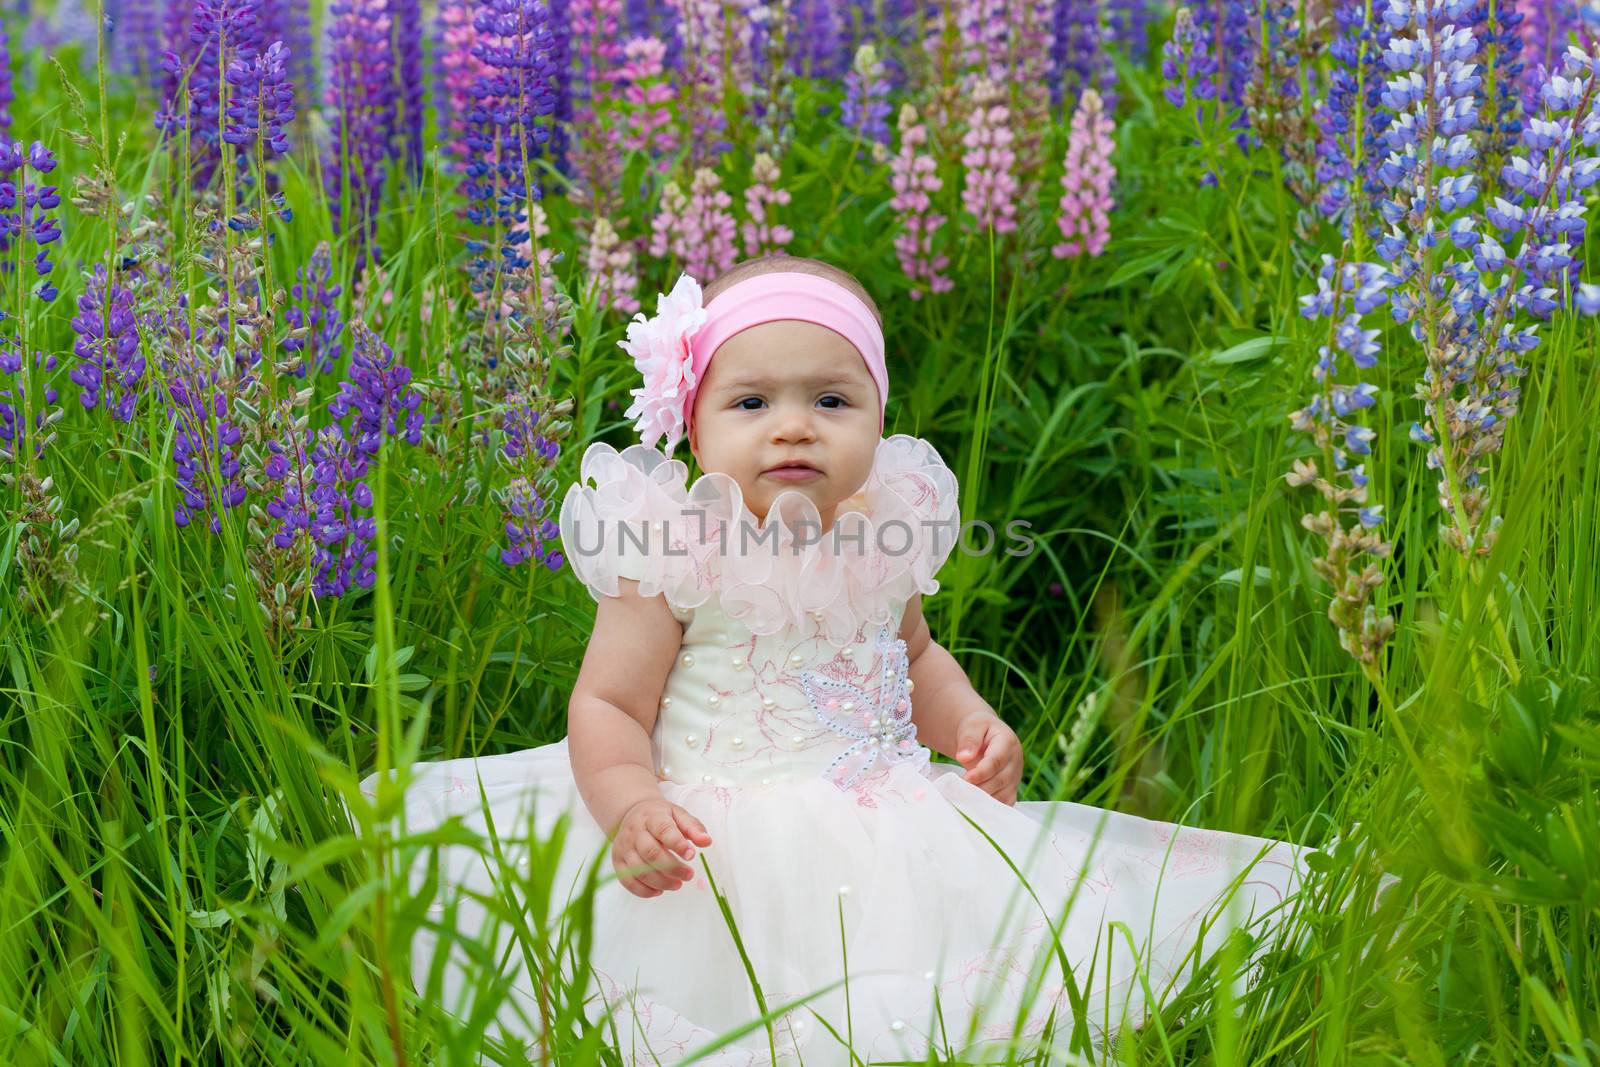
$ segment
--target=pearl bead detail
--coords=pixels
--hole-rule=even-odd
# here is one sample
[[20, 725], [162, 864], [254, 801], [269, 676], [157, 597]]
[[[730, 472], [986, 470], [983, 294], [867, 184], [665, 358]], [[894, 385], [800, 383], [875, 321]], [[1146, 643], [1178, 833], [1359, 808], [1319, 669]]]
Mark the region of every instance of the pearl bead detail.
[[692, 746], [696, 745], [698, 740], [697, 735], [691, 733], [685, 736], [684, 740], [687, 745]]
[[743, 737], [736, 736], [731, 739], [731, 745], [737, 748], [743, 746], [744, 742]]
[[761, 702], [763, 707], [769, 709], [773, 708], [775, 705], [775, 699], [770, 697], [763, 697]]
[[898, 1032], [904, 1029], [905, 1024], [902, 1020], [896, 1019], [891, 1021], [891, 1030]]
[[795, 735], [792, 740], [794, 744], [798, 745], [804, 743], [804, 737], [801, 735]]
[[906, 681], [906, 692], [909, 693], [914, 689], [914, 681], [908, 677]]
[[702, 781], [709, 784], [712, 780], [712, 775], [708, 773], [702, 775]]
[[690, 668], [694, 666], [695, 660], [693, 655], [689, 653], [682, 654], [680, 661], [681, 665], [686, 668]]
[[670, 776], [670, 768], [664, 764], [659, 772], [661, 777], [665, 778]]
[[744, 666], [744, 660], [742, 656], [735, 656], [732, 660], [732, 668], [735, 670], [742, 670]]
[[841, 709], [846, 712], [854, 711], [855, 704], [851, 701], [844, 701], [841, 706]]
[[794, 653], [789, 657], [791, 664], [797, 665], [803, 662], [803, 656], [799, 653]]
[[664, 708], [670, 708], [673, 703], [673, 698], [670, 696], [664, 696], [661, 701], [661, 706]]
[[707, 699], [708, 704], [713, 707], [720, 705], [721, 699], [718, 694], [712, 693]]

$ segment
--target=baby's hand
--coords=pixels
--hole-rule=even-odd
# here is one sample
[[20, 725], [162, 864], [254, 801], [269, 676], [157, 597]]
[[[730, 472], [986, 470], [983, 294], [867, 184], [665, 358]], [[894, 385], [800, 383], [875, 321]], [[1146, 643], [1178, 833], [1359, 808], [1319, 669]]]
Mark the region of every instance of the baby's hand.
[[1015, 804], [1023, 766], [1023, 749], [1015, 732], [990, 710], [985, 709], [966, 716], [958, 725], [956, 758], [968, 771], [963, 778], [1010, 806]]
[[[660, 797], [640, 800], [625, 812], [618, 826], [612, 849], [612, 859], [622, 885], [637, 896], [647, 898], [680, 888], [682, 883], [693, 878], [694, 870], [685, 864], [694, 857], [693, 843], [709, 847], [711, 839], [703, 824], [687, 810]], [[677, 862], [677, 855], [685, 862]]]

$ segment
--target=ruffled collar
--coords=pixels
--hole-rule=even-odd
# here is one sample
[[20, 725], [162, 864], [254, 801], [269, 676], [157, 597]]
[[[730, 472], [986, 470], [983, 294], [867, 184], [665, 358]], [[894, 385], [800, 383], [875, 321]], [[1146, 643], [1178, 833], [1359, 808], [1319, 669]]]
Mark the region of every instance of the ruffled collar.
[[709, 471], [688, 485], [688, 465], [644, 444], [631, 445], [619, 452], [606, 443], [593, 443], [583, 455], [579, 481], [569, 488], [561, 508], [560, 530], [568, 561], [594, 597], [618, 594], [617, 578], [635, 578], [643, 596], [662, 594], [675, 609], [696, 608], [716, 596], [724, 613], [761, 635], [814, 619], [835, 644], [848, 643], [860, 625], [878, 626], [897, 618], [913, 595], [938, 591], [934, 576], [954, 548], [959, 525], [956, 479], [932, 445], [920, 438], [899, 434], [879, 440], [870, 474], [860, 490], [837, 505], [834, 526], [822, 532], [820, 514], [810, 499], [796, 489], [779, 492], [763, 521], [749, 509], [735, 478]]

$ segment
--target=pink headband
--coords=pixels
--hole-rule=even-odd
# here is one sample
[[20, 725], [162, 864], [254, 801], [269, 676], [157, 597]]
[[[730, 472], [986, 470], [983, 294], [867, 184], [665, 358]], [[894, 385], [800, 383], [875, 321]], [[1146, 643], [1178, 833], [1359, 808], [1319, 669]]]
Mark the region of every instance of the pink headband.
[[877, 388], [880, 404], [880, 434], [884, 424], [888, 387], [882, 331], [868, 306], [842, 285], [818, 275], [795, 272], [773, 272], [739, 281], [718, 295], [708, 306], [702, 306], [700, 285], [686, 273], [681, 275], [671, 294], [659, 296], [657, 315], [647, 320], [640, 312], [628, 326], [627, 339], [617, 343], [632, 355], [644, 378], [644, 387], [631, 392], [637, 398], [626, 414], [639, 419], [637, 427], [646, 446], [664, 435], [668, 455], [692, 424], [694, 400], [711, 359], [721, 344], [744, 329], [776, 320], [806, 321], [829, 328], [850, 342], [860, 353]]

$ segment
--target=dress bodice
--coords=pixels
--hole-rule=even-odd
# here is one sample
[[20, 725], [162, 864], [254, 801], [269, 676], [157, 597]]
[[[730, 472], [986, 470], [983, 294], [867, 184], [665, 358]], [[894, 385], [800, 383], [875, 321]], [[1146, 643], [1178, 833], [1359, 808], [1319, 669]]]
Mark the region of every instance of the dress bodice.
[[829, 640], [819, 619], [808, 618], [805, 625], [791, 624], [772, 634], [757, 634], [723, 613], [715, 600], [676, 615], [685, 625], [682, 646], [667, 679], [652, 738], [652, 753], [659, 778], [691, 785], [760, 785], [798, 776], [823, 776], [842, 789], [865, 788], [893, 763], [912, 762], [925, 767], [930, 753], [915, 740], [904, 641], [898, 637], [899, 616], [882, 625], [861, 624], [844, 646]]

